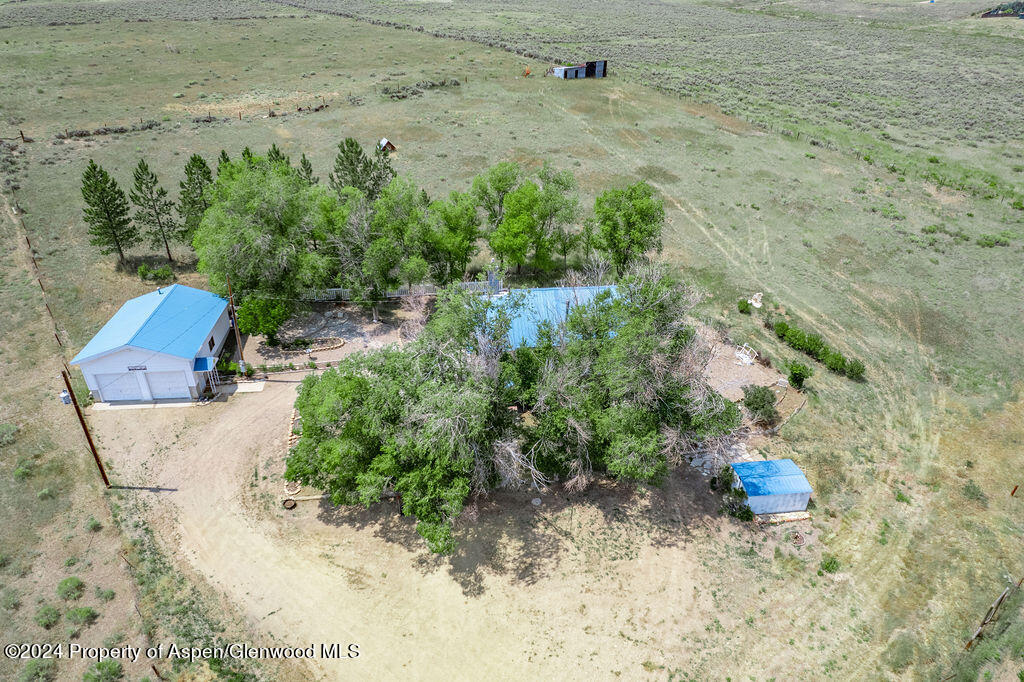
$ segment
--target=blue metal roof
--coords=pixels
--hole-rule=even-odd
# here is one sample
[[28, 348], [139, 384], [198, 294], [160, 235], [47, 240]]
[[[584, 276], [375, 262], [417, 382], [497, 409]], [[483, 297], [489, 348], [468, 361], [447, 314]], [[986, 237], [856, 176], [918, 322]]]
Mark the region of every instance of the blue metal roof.
[[610, 291], [614, 295], [616, 291], [615, 286], [589, 286], [587, 287], [559, 287], [513, 290], [509, 294], [522, 294], [524, 298], [523, 305], [513, 319], [509, 332], [509, 340], [513, 349], [524, 345], [532, 347], [537, 344], [538, 326], [546, 320], [556, 327], [565, 320], [568, 308], [589, 303], [601, 292]]
[[127, 301], [75, 357], [70, 363], [74, 364], [128, 346], [189, 359], [193, 358], [207, 340], [211, 330], [227, 306], [224, 299], [210, 292], [175, 284]]
[[790, 459], [738, 462], [731, 465], [742, 484], [749, 497], [780, 494], [813, 493], [812, 488], [800, 468]]

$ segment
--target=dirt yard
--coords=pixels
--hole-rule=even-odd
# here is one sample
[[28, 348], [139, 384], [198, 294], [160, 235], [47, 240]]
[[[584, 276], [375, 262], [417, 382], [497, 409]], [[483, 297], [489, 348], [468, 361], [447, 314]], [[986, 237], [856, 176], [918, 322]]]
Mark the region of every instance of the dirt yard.
[[[150, 524], [169, 552], [240, 608], [250, 622], [281, 644], [306, 646], [323, 642], [358, 643], [362, 656], [356, 660], [316, 660], [309, 663], [316, 679], [331, 680], [354, 674], [370, 679], [498, 679], [513, 668], [528, 677], [578, 678], [597, 668], [632, 679], [689, 661], [681, 670], [732, 670], [731, 662], [705, 658], [703, 642], [725, 638], [746, 619], [758, 618], [787, 599], [762, 594], [759, 583], [785, 578], [769, 567], [777, 546], [800, 562], [813, 560], [818, 552], [811, 522], [764, 530], [721, 517], [704, 477], [689, 467], [679, 468], [663, 488], [650, 489], [606, 483], [570, 500], [555, 489], [534, 506], [535, 493], [497, 493], [467, 511], [458, 529], [459, 548], [452, 557], [434, 557], [392, 502], [369, 508], [334, 508], [326, 502], [306, 501], [290, 512], [281, 507], [287, 438], [297, 386], [307, 371], [274, 374], [260, 393], [242, 394], [191, 409], [94, 412], [90, 417], [119, 478], [127, 484], [161, 490], [145, 493]], [[728, 585], [732, 609], [720, 608]], [[775, 672], [784, 674], [787, 664], [781, 660]], [[801, 545], [790, 542], [798, 530]]]
[[371, 312], [358, 306], [345, 304], [316, 304], [312, 310], [291, 320], [285, 324], [280, 333], [280, 342], [285, 343], [299, 339], [307, 339], [313, 342], [310, 354], [303, 350], [285, 350], [281, 347], [270, 346], [263, 336], [248, 336], [243, 339], [243, 351], [247, 362], [256, 366], [265, 365], [303, 365], [312, 360], [320, 363], [334, 362], [351, 353], [401, 342], [403, 326], [410, 322], [415, 314], [412, 310], [396, 306], [382, 306], [378, 323], [373, 321]]

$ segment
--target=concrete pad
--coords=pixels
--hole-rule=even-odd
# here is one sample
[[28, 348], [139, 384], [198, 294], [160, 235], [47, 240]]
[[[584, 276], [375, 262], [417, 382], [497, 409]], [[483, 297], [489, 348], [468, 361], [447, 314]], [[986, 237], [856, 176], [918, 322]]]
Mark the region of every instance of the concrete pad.
[[90, 408], [97, 411], [114, 410], [149, 409], [181, 407], [192, 407], [200, 403], [190, 400], [158, 400], [154, 401], [130, 401], [113, 403], [103, 402], [94, 403]]

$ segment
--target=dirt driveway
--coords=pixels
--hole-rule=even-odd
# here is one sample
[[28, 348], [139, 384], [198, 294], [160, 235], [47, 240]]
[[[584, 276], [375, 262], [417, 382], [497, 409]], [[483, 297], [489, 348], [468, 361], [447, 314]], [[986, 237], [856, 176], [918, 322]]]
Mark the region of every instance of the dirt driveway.
[[[356, 660], [315, 660], [310, 665], [317, 679], [506, 679], [510, 676], [581, 678], [596, 669], [637, 677], [643, 661], [690, 660], [687, 669], [702, 670], [700, 641], [733, 617], [714, 608], [714, 563], [729, 560], [717, 551], [738, 534], [761, 534], [718, 517], [704, 480], [689, 468], [675, 474], [664, 488], [638, 491], [628, 486], [602, 486], [571, 501], [550, 493], [537, 508], [530, 503], [531, 494], [498, 493], [480, 504], [458, 531], [460, 546], [453, 557], [439, 558], [426, 552], [412, 525], [387, 502], [365, 511], [305, 501], [293, 512], [279, 506], [288, 424], [301, 372], [276, 375], [261, 393], [243, 394], [198, 408], [97, 412], [90, 416], [118, 478], [124, 483], [172, 489], [149, 494], [150, 523], [170, 554], [204, 577], [242, 611], [255, 626], [283, 644], [357, 643], [362, 655]], [[752, 592], [751, 608], [765, 601]]]

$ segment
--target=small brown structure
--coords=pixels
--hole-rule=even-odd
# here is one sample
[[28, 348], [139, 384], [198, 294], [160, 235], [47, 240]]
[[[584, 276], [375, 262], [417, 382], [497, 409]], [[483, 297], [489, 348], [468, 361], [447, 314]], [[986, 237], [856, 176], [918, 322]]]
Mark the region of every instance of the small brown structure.
[[396, 146], [390, 141], [386, 138], [381, 138], [378, 144], [378, 149], [384, 151], [393, 152], [397, 150]]

